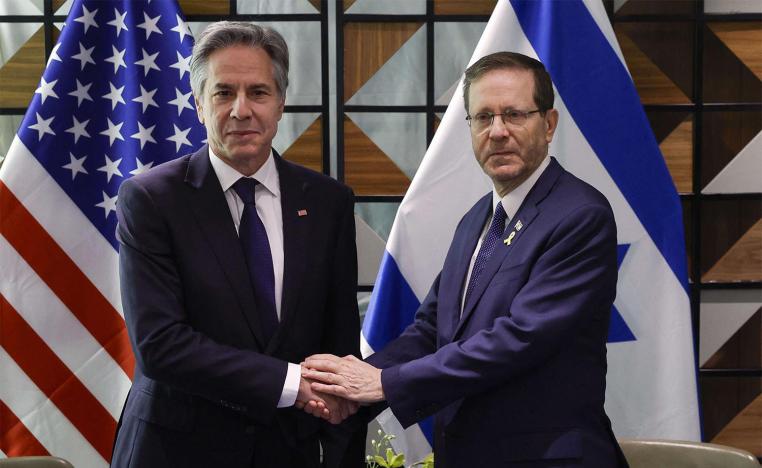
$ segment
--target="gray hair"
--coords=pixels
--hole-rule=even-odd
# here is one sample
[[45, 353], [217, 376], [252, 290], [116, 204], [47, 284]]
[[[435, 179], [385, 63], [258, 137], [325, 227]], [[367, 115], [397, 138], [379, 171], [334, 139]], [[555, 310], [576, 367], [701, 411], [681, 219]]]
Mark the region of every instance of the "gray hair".
[[463, 82], [463, 94], [465, 109], [469, 114], [469, 94], [471, 85], [488, 72], [501, 69], [517, 69], [530, 71], [534, 78], [534, 90], [533, 99], [535, 104], [542, 114], [553, 108], [554, 100], [554, 92], [551, 78], [543, 64], [537, 60], [522, 54], [504, 51], [506, 52], [497, 52], [480, 58], [466, 70]]
[[279, 95], [284, 99], [288, 83], [289, 55], [287, 45], [281, 35], [273, 29], [246, 22], [221, 21], [213, 23], [206, 27], [200, 35], [193, 48], [190, 69], [190, 75], [191, 85], [194, 95], [201, 97], [208, 75], [208, 58], [213, 52], [230, 46], [241, 45], [261, 48], [268, 54], [273, 64], [273, 75]]

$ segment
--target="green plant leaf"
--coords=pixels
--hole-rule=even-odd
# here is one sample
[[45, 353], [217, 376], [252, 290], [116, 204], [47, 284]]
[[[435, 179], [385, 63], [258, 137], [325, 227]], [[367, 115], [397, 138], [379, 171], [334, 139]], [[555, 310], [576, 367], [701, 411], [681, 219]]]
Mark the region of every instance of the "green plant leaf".
[[373, 458], [376, 463], [380, 466], [384, 468], [390, 468], [385, 459], [378, 455], [375, 455]]
[[392, 457], [390, 465], [391, 468], [399, 468], [404, 467], [405, 458], [404, 454], [397, 454]]

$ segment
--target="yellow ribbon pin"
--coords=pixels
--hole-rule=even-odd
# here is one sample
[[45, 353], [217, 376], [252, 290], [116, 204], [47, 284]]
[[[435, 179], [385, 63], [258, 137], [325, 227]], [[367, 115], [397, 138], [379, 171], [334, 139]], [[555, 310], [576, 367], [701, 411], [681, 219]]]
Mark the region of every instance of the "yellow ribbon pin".
[[509, 235], [503, 242], [508, 246], [510, 245], [516, 233], [515, 231], [512, 231]]

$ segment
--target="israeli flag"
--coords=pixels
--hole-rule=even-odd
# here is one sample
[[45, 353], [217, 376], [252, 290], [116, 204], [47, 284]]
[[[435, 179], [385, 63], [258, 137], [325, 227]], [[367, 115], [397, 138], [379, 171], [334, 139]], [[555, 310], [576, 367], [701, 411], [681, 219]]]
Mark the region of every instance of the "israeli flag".
[[[513, 51], [537, 58], [546, 65], [554, 83], [560, 120], [550, 151], [567, 170], [594, 186], [606, 196], [614, 209], [618, 230], [619, 278], [609, 334], [606, 409], [618, 437], [658, 438], [700, 440], [700, 430], [681, 202], [645, 115], [601, 0], [567, 0], [563, 1], [501, 0], [497, 5], [469, 63], [496, 51]], [[482, 196], [491, 189], [491, 183], [474, 159], [460, 85], [396, 215], [362, 330], [363, 354], [371, 354], [399, 335], [410, 322], [442, 266], [458, 220]], [[408, 460], [418, 460], [431, 450], [431, 427], [425, 423], [404, 431], [388, 409], [378, 420], [387, 432], [396, 434], [395, 449], [404, 451]]]

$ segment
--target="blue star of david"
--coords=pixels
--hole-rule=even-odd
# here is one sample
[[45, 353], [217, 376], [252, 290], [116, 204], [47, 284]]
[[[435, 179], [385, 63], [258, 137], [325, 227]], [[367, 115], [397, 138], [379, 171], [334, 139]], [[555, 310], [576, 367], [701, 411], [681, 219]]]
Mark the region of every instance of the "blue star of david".
[[[615, 343], [631, 341], [635, 341], [636, 338], [616, 307], [612, 305], [611, 315], [607, 342], [611, 343]], [[617, 264], [619, 270], [630, 246], [630, 244], [617, 245]]]

